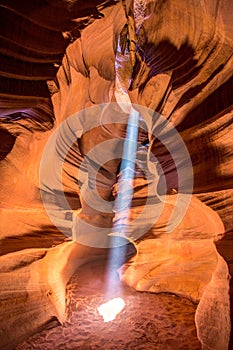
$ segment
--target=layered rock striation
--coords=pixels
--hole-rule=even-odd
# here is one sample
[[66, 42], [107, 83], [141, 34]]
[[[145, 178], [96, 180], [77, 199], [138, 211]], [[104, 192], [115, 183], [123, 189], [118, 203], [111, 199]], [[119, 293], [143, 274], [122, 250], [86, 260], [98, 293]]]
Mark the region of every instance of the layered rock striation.
[[[2, 36], [1, 85], [0, 149], [1, 185], [0, 191], [1, 209], [0, 243], [1, 253], [1, 301], [2, 305], [1, 340], [3, 349], [11, 348], [46, 324], [54, 315], [63, 323], [65, 318], [65, 286], [69, 279], [61, 267], [61, 276], [51, 280], [47, 272], [70, 242], [73, 213], [82, 214], [84, 228], [94, 220], [94, 227], [112, 227], [112, 220], [117, 223], [119, 218], [97, 209], [93, 211], [83, 197], [81, 190], [83, 184], [77, 181], [79, 171], [90, 150], [105, 141], [119, 139], [118, 148], [122, 148], [126, 125], [121, 125], [129, 112], [119, 107], [122, 101], [129, 103], [151, 122], [139, 134], [133, 198], [126, 234], [133, 239], [138, 253], [120, 268], [119, 273], [122, 281], [139, 291], [172, 293], [189, 299], [198, 304], [195, 316], [197, 334], [203, 349], [227, 349], [230, 340], [230, 292], [229, 271], [232, 275], [233, 248], [232, 217], [232, 161], [232, 59], [233, 51], [231, 1], [189, 1], [158, 1], [112, 2], [90, 1], [83, 3], [76, 1], [38, 1], [34, 3], [10, 1], [0, 3], [5, 23]], [[76, 143], [72, 144], [62, 162], [61, 185], [69, 206], [64, 208], [60, 201], [61, 196], [58, 190], [39, 177], [41, 161], [48, 140], [70, 116], [106, 104], [119, 104], [114, 111], [119, 118], [119, 123], [89, 128], [86, 133], [77, 135]], [[110, 204], [120, 189], [116, 183], [119, 178], [120, 158], [115, 159], [112, 149], [112, 162], [103, 163], [97, 180], [99, 193]], [[45, 210], [41, 198], [41, 189], [48, 192], [48, 203], [56, 206], [60, 224], [55, 226], [53, 220]], [[193, 184], [189, 188], [190, 174], [180, 179], [179, 174], [187, 165], [183, 150], [177, 146], [184, 143], [192, 164]], [[167, 228], [173, 213], [183, 203], [188, 203], [179, 222], [168, 232]], [[87, 164], [86, 172], [91, 174], [94, 159], [98, 165], [98, 156]], [[50, 161], [47, 173], [56, 174], [56, 165]], [[160, 128], [168, 121], [172, 128], [162, 130], [162, 138], [158, 136]], [[175, 129], [180, 138], [179, 145], [173, 144]], [[29, 325], [26, 321], [29, 314], [34, 319]], [[12, 339], [13, 325], [18, 325]], [[145, 215], [141, 215], [145, 207], [149, 208]], [[24, 319], [21, 313], [23, 309], [27, 311]], [[158, 126], [159, 115], [164, 119]], [[148, 170], [155, 178], [146, 176]], [[180, 157], [174, 162], [174, 154]]]

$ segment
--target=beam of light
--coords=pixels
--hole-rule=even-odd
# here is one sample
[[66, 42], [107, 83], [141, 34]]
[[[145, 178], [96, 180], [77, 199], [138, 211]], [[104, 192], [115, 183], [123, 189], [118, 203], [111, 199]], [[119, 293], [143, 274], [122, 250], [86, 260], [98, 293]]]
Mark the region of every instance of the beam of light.
[[[114, 210], [119, 218], [116, 224], [113, 225], [113, 234], [110, 238], [110, 247], [115, 247], [120, 245], [120, 237], [126, 237], [126, 233], [129, 217], [129, 213], [131, 205], [133, 194], [133, 185], [135, 168], [135, 164], [137, 148], [138, 131], [139, 121], [139, 113], [131, 108], [131, 111], [128, 122], [125, 142], [124, 143], [121, 167], [120, 169], [120, 173], [117, 198], [116, 198]], [[127, 241], [122, 240], [122, 244], [121, 248], [115, 249], [114, 248], [110, 250], [110, 255], [108, 265], [109, 271], [111, 276], [111, 272], [119, 263], [119, 261], [124, 261], [126, 250], [126, 245]]]
[[113, 226], [113, 232], [117, 237], [112, 236], [111, 238], [114, 244], [114, 238], [117, 242], [118, 237], [125, 237], [128, 223], [129, 216], [129, 212], [131, 205], [133, 194], [133, 185], [135, 169], [135, 165], [137, 148], [138, 131], [139, 123], [139, 113], [131, 108], [131, 112], [129, 117], [126, 134], [126, 138], [124, 143], [122, 159], [118, 184], [117, 196], [115, 204], [114, 210], [118, 219]]
[[[110, 252], [108, 262], [106, 277], [106, 287], [105, 296], [109, 301], [103, 304], [98, 308], [98, 312], [103, 316], [105, 323], [113, 320], [119, 312], [121, 312], [124, 307], [125, 303], [123, 299], [119, 297], [117, 298], [113, 298], [116, 294], [116, 290], [119, 295], [119, 282], [115, 270], [119, 265], [125, 261], [126, 251], [126, 243], [129, 242], [125, 240], [126, 232], [129, 216], [129, 212], [133, 195], [133, 186], [137, 145], [139, 121], [139, 113], [133, 109], [131, 109], [127, 127], [126, 138], [124, 143], [118, 190], [118, 194], [115, 202], [115, 206], [114, 210], [117, 214], [119, 218], [116, 225], [113, 225], [113, 233], [110, 237]], [[121, 215], [122, 213], [125, 219], [121, 220]], [[116, 288], [116, 282], [118, 285]]]
[[125, 302], [122, 298], [118, 297], [119, 298], [114, 298], [98, 307], [98, 311], [101, 316], [103, 317], [104, 321], [105, 322], [109, 322], [114, 320], [119, 313], [123, 310], [125, 306]]

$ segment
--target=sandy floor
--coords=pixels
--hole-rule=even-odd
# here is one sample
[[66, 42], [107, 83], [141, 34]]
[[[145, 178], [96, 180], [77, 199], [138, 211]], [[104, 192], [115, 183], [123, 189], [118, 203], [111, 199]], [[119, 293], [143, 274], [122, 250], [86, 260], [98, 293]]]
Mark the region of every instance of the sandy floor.
[[20, 345], [14, 350], [94, 350], [98, 349], [105, 350], [178, 350], [196, 350], [201, 349], [199, 341], [197, 339], [194, 321], [194, 315], [196, 306], [190, 301], [171, 294], [154, 294], [137, 292], [124, 285], [121, 285], [117, 277], [114, 284], [111, 284], [113, 292], [113, 297], [117, 296], [121, 296], [124, 300], [126, 304], [124, 309], [113, 322], [104, 323], [102, 317], [98, 314], [97, 307], [105, 301], [106, 279], [105, 267], [103, 262], [97, 262], [99, 263], [89, 264], [80, 269], [77, 274], [73, 276], [67, 288], [67, 302], [68, 306], [67, 310], [68, 314], [67, 322], [62, 326], [58, 326], [41, 332], [31, 337]]

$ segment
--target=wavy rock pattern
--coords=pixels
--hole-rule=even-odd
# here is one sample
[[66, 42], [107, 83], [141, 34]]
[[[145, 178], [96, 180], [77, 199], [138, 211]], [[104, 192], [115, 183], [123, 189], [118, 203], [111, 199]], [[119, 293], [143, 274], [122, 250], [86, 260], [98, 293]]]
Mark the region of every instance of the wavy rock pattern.
[[[39, 330], [54, 316], [64, 322], [64, 315], [66, 274], [62, 271], [57, 283], [51, 283], [48, 277], [48, 261], [52, 264], [68, 244], [59, 245], [54, 256], [51, 247], [67, 240], [54, 226], [43, 208], [40, 197], [39, 164], [46, 143], [56, 126], [81, 109], [102, 103], [115, 102], [117, 98], [116, 69], [121, 84], [133, 103], [145, 106], [163, 115], [177, 128], [189, 151], [193, 166], [194, 180], [193, 194], [189, 208], [183, 220], [175, 230], [168, 234], [165, 229], [176, 200], [177, 174], [167, 150], [155, 139], [150, 139], [150, 150], [160, 162], [168, 192], [164, 194], [164, 204], [155, 199], [151, 206], [151, 214], [135, 226], [134, 218], [139, 216], [145, 202], [149, 185], [138, 169], [134, 185], [134, 196], [131, 210], [129, 231], [134, 233], [142, 226], [152, 226], [146, 234], [135, 242], [137, 254], [122, 266], [119, 273], [122, 281], [137, 290], [156, 293], [165, 292], [188, 298], [198, 303], [195, 318], [197, 333], [203, 349], [227, 349], [230, 335], [229, 271], [233, 273], [232, 207], [233, 203], [232, 175], [232, 60], [233, 50], [231, 1], [203, 0], [182, 1], [167, 0], [141, 2], [136, 0], [134, 11], [130, 1], [117, 2], [113, 1], [56, 1], [20, 2], [11, 0], [1, 2], [1, 10], [4, 21], [1, 50], [0, 132], [1, 204], [0, 240], [1, 258], [1, 298], [2, 311], [1, 328], [1, 349], [10, 349], [26, 337]], [[88, 210], [80, 197], [75, 176], [81, 159], [90, 145], [95, 145], [95, 139], [101, 132], [97, 129], [81, 139], [79, 145], [84, 152], [77, 154], [77, 148], [73, 147], [65, 160], [63, 182], [67, 198], [72, 209], [79, 210], [81, 200], [84, 214], [91, 221], [94, 214], [87, 216]], [[107, 187], [103, 195], [109, 199], [119, 166], [118, 161], [103, 169]], [[101, 134], [105, 140], [116, 131], [110, 128], [106, 133]], [[122, 50], [116, 60], [118, 37]], [[155, 213], [164, 205], [158, 221]], [[11, 329], [16, 326], [15, 337], [11, 339]], [[70, 220], [71, 212], [64, 212], [64, 217]], [[134, 29], [133, 10], [135, 14], [136, 33]], [[143, 147], [141, 163], [145, 163]], [[30, 317], [34, 320], [30, 324], [25, 321]], [[26, 318], [22, 319], [22, 308]], [[103, 224], [103, 217], [97, 224]]]

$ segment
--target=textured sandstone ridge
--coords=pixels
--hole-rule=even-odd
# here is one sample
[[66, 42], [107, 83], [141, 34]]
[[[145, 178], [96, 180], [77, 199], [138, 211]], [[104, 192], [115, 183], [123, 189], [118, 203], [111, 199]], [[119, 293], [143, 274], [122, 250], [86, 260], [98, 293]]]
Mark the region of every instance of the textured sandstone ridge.
[[[124, 282], [140, 291], [147, 291], [156, 293], [165, 292], [187, 297], [198, 304], [195, 318], [198, 335], [204, 349], [222, 349], [227, 347], [230, 331], [230, 317], [229, 310], [230, 306], [229, 293], [229, 275], [227, 265], [217, 251], [213, 241], [219, 235], [225, 231], [223, 225], [217, 214], [194, 197], [191, 202], [188, 210], [179, 226], [172, 232], [166, 233], [166, 225], [176, 200], [173, 195], [165, 205], [159, 219], [150, 231], [136, 245], [138, 254], [120, 269], [120, 276]], [[152, 210], [157, 211], [156, 204]]]
[[[60, 0], [33, 5], [27, 2], [5, 1], [1, 7], [6, 23], [3, 38], [2, 90], [0, 94], [1, 117], [0, 122], [1, 213], [0, 232], [0, 301], [1, 305], [0, 326], [0, 349], [10, 349], [46, 325], [54, 316], [64, 323], [65, 315], [65, 288], [70, 276], [64, 272], [66, 265], [61, 257], [70, 247], [66, 237], [54, 226], [42, 205], [40, 194], [39, 167], [45, 144], [58, 125], [76, 112], [98, 104], [118, 101], [123, 96], [136, 104], [145, 106], [161, 114], [171, 121], [180, 133], [189, 151], [193, 166], [194, 184], [190, 205], [182, 221], [171, 233], [166, 232], [167, 224], [177, 199], [177, 174], [168, 152], [156, 138], [150, 141], [150, 150], [160, 162], [168, 192], [151, 203], [150, 212], [146, 218], [133, 222], [144, 207], [149, 185], [141, 173], [136, 171], [133, 201], [130, 216], [129, 234], [136, 234], [140, 227], [149, 227], [146, 234], [136, 241], [137, 254], [119, 269], [120, 280], [139, 291], [172, 293], [190, 299], [198, 305], [195, 316], [197, 334], [203, 349], [224, 350], [228, 348], [230, 333], [230, 300], [228, 267], [233, 274], [233, 254], [232, 207], [233, 203], [232, 104], [232, 58], [233, 50], [231, 1], [205, 0], [201, 2], [181, 0], [135, 1], [135, 12], [130, 2], [92, 1], [85, 2]], [[82, 201], [84, 218], [91, 220], [86, 205], [82, 200], [76, 179], [78, 168], [88, 149], [96, 144], [100, 131], [95, 129], [79, 140], [81, 154], [74, 145], [67, 156], [63, 166], [63, 187], [71, 209], [62, 211], [62, 218], [70, 222], [73, 210], [78, 211]], [[106, 165], [103, 172], [108, 186], [102, 192], [103, 197], [109, 200], [119, 165], [119, 160]], [[102, 133], [100, 139], [111, 138], [115, 131], [110, 127], [107, 133]], [[9, 30], [10, 26], [21, 26], [19, 31]], [[117, 46], [119, 37], [122, 53]], [[134, 27], [133, 11], [135, 15], [136, 31]], [[60, 276], [57, 275], [58, 260]], [[85, 250], [81, 254], [85, 260]], [[50, 172], [54, 171], [52, 162]]]

